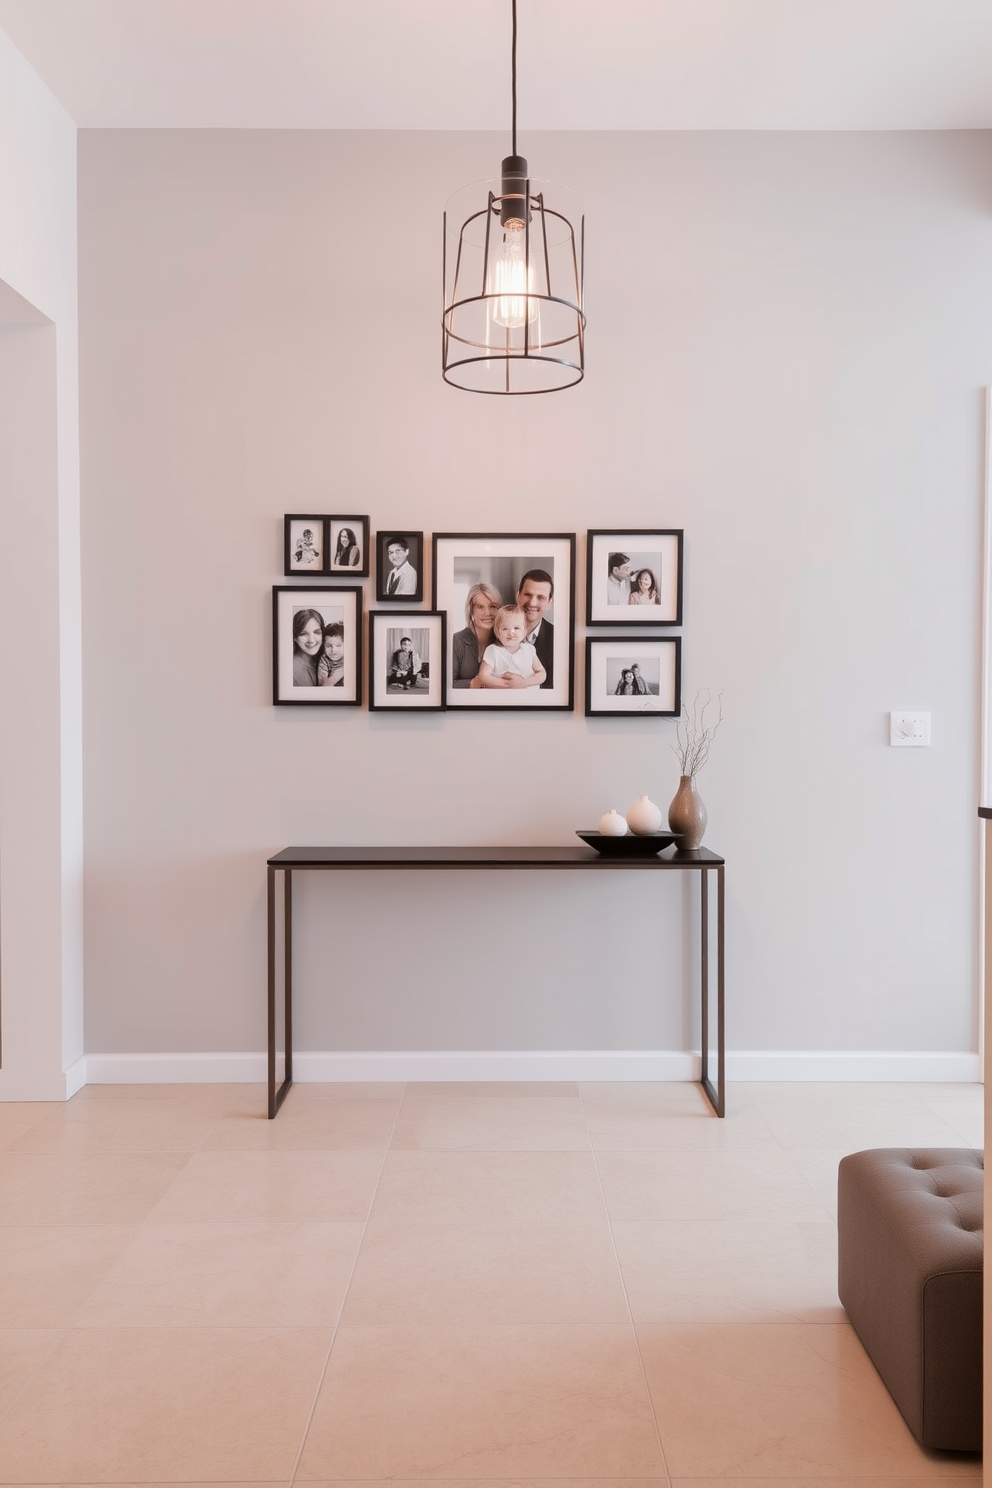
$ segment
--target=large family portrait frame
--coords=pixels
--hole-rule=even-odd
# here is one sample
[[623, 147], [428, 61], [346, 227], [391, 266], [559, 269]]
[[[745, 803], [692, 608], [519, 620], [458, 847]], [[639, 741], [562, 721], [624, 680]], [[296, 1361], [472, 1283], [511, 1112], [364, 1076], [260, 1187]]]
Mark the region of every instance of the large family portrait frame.
[[587, 535], [587, 624], [601, 626], [673, 626], [682, 624], [683, 566], [683, 529], [624, 529], [590, 530]]
[[[433, 536], [433, 592], [435, 608], [447, 616], [445, 701], [448, 709], [510, 709], [571, 710], [573, 706], [573, 637], [575, 569], [575, 534], [508, 534], [440, 533]], [[501, 607], [521, 610], [520, 615], [506, 614], [499, 619], [500, 638], [492, 630]]]
[[358, 587], [332, 587], [273, 586], [273, 703], [277, 705], [360, 705], [362, 701], [362, 589]]
[[618, 637], [600, 638], [586, 637], [585, 716], [643, 716], [678, 717], [681, 713], [681, 637], [634, 638]]
[[436, 611], [370, 611], [369, 621], [369, 710], [427, 711], [444, 708], [445, 615]]

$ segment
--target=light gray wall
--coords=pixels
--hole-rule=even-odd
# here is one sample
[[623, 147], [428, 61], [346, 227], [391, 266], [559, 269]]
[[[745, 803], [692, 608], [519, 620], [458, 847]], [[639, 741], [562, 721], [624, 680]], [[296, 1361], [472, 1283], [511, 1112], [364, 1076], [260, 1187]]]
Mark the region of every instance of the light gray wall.
[[1, 1037], [0, 1100], [61, 1099], [78, 1087], [83, 1041], [82, 666], [79, 527], [78, 362], [76, 278], [76, 132], [74, 123], [0, 30], [0, 552], [0, 940]]
[[[725, 721], [699, 785], [711, 815], [707, 842], [728, 857], [729, 1043], [736, 1050], [973, 1052], [977, 1047], [978, 682], [984, 385], [992, 380], [992, 143], [986, 135], [545, 135], [524, 141], [535, 174], [563, 180], [587, 201], [588, 378], [557, 398], [477, 399], [444, 387], [439, 375], [440, 210], [449, 191], [495, 169], [506, 142], [496, 136], [216, 132], [82, 132], [79, 161], [85, 695], [87, 1051], [251, 1051], [264, 1045], [264, 857], [291, 842], [559, 842], [645, 791], [665, 805], [678, 784], [670, 720], [591, 720], [575, 715], [391, 717], [357, 710], [277, 709], [270, 705], [270, 587], [281, 580], [284, 511], [369, 511], [376, 529], [578, 532], [593, 526], [685, 527], [684, 691], [723, 689]], [[680, 1049], [691, 1034], [691, 906], [676, 881], [613, 883], [448, 877], [309, 884], [300, 951], [298, 1048]], [[932, 709], [930, 750], [888, 748], [888, 709]]]

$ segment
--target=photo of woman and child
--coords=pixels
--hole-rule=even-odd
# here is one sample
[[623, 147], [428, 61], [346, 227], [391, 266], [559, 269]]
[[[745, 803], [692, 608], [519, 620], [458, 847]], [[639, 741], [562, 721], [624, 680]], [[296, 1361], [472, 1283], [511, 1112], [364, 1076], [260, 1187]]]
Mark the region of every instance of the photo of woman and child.
[[[323, 612], [311, 607], [294, 609], [292, 626], [293, 644], [293, 687], [343, 687], [345, 671], [345, 641], [343, 620], [337, 618], [343, 611], [337, 610]], [[328, 614], [334, 614], [335, 618], [327, 619]]]

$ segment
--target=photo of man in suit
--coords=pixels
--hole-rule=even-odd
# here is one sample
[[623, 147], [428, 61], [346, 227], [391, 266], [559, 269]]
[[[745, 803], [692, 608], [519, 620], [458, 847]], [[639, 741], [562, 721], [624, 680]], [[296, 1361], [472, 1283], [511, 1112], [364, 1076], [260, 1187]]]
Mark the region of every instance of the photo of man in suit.
[[386, 555], [391, 566], [382, 589], [383, 598], [404, 597], [416, 596], [418, 586], [416, 569], [409, 563], [410, 545], [406, 537], [396, 536], [389, 538], [385, 545]]
[[553, 688], [554, 646], [554, 625], [544, 617], [553, 599], [554, 585], [551, 575], [545, 569], [535, 568], [527, 571], [520, 580], [516, 592], [516, 603], [524, 613], [528, 627], [525, 640], [535, 646], [538, 660], [545, 669], [546, 676], [541, 688]]

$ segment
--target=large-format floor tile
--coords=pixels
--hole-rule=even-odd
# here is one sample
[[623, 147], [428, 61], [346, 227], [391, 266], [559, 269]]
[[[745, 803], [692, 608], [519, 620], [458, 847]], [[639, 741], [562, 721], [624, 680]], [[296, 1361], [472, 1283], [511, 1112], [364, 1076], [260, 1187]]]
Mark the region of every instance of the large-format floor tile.
[[391, 1145], [395, 1149], [480, 1150], [589, 1150], [590, 1141], [579, 1097], [554, 1097], [519, 1095], [406, 1097]]
[[[946, 1483], [948, 1474], [940, 1460], [935, 1459], [931, 1473], [924, 1476], [894, 1476], [887, 1474], [867, 1476], [826, 1476], [816, 1473], [809, 1476], [767, 1477], [734, 1477], [672, 1478], [672, 1488], [785, 1488], [786, 1482], [789, 1488], [933, 1488], [942, 1481]], [[981, 1460], [976, 1459], [969, 1463], [960, 1463], [952, 1471], [953, 1481], [982, 1482]]]
[[751, 1101], [784, 1147], [842, 1146], [847, 1152], [873, 1147], [960, 1146], [960, 1138], [953, 1126], [922, 1102], [915, 1086], [841, 1082], [767, 1085], [751, 1088]]
[[146, 1327], [279, 1327], [332, 1326], [336, 1322], [358, 1250], [363, 1228], [360, 1223], [296, 1223], [191, 1224], [181, 1225], [147, 1224], [141, 1227], [117, 1265], [104, 1278], [76, 1319], [77, 1326]]
[[400, 1106], [399, 1098], [375, 1099], [368, 1096], [339, 1097], [332, 1099], [286, 1100], [275, 1120], [269, 1120], [263, 1111], [226, 1116], [212, 1123], [202, 1143], [202, 1150], [304, 1150], [308, 1151], [351, 1150], [385, 1151], [393, 1131]]
[[597, 1223], [463, 1224], [368, 1225], [343, 1318], [344, 1324], [500, 1323], [625, 1323], [628, 1314], [605, 1215]]
[[60, 1330], [36, 1329], [5, 1329], [0, 1329], [0, 1415], [9, 1408], [16, 1398], [28, 1385], [57, 1345], [62, 1335]]
[[647, 1220], [697, 1220], [750, 1219], [762, 1221], [810, 1222], [828, 1219], [827, 1212], [789, 1155], [779, 1149], [763, 1149], [752, 1151], [686, 1153], [675, 1151], [599, 1152], [598, 1161], [607, 1207], [612, 1221]]
[[69, 1325], [86, 1299], [124, 1251], [134, 1233], [134, 1226], [70, 1225], [11, 1225], [0, 1225], [0, 1319], [10, 1328], [61, 1328]]
[[[308, 1481], [308, 1488], [409, 1488], [415, 1484], [417, 1488], [424, 1488], [425, 1480], [412, 1478], [368, 1479], [343, 1478]], [[556, 1477], [533, 1480], [537, 1488], [564, 1488], [628, 1488], [631, 1480], [624, 1476], [608, 1474], [597, 1478], [566, 1478]], [[456, 1476], [443, 1478], [445, 1488], [530, 1488], [530, 1481], [519, 1476], [508, 1478], [469, 1478]], [[637, 1477], [636, 1488], [670, 1488], [668, 1477]], [[201, 1485], [183, 1485], [183, 1488], [201, 1488]], [[225, 1488], [238, 1488], [238, 1485], [225, 1485]], [[900, 1483], [888, 1488], [903, 1488]]]
[[613, 1232], [634, 1323], [843, 1322], [845, 1315], [837, 1297], [837, 1258], [836, 1227], [830, 1223], [798, 1223], [727, 1220], [613, 1222]]
[[330, 1341], [330, 1330], [200, 1330], [71, 1330], [0, 1423], [0, 1482], [111, 1484], [205, 1481], [289, 1480]]
[[593, 1146], [598, 1150], [670, 1150], [714, 1152], [777, 1147], [777, 1139], [760, 1114], [747, 1106], [729, 1119], [718, 1119], [707, 1101], [695, 1111], [669, 1110], [667, 1103], [650, 1094], [640, 1097], [586, 1095], [582, 1101]]
[[61, 1105], [45, 1102], [0, 1102], [0, 1151], [7, 1149], [34, 1126], [53, 1112], [62, 1109]]
[[407, 1095], [412, 1098], [420, 1098], [436, 1096], [490, 1099], [503, 1096], [514, 1099], [520, 1096], [558, 1098], [556, 1097], [574, 1098], [579, 1092], [578, 1083], [570, 1081], [522, 1081], [493, 1081], [411, 1082], [406, 1086]]
[[363, 1220], [367, 1215], [383, 1160], [379, 1154], [360, 1152], [220, 1152], [195, 1153], [154, 1213], [156, 1223], [256, 1221], [308, 1221], [319, 1222]]
[[933, 1112], [957, 1133], [964, 1145], [980, 1148], [984, 1148], [984, 1087], [980, 1085], [956, 1084], [935, 1084], [914, 1087], [915, 1093], [925, 1107]]
[[416, 1479], [610, 1477], [664, 1476], [664, 1467], [630, 1328], [588, 1327], [447, 1327], [427, 1328], [342, 1328], [337, 1336], [301, 1460], [299, 1479], [406, 1477]]
[[594, 1159], [589, 1152], [391, 1152], [387, 1157], [377, 1191], [372, 1216], [377, 1224], [452, 1223], [521, 1223], [548, 1222], [599, 1223], [605, 1214]]
[[37, 1123], [7, 1149], [15, 1152], [116, 1153], [162, 1152], [173, 1153], [194, 1151], [199, 1147], [217, 1118], [210, 1104], [193, 1103], [188, 1106], [169, 1100], [130, 1099], [69, 1104], [65, 1108]]
[[187, 1153], [153, 1153], [129, 1154], [14, 1153], [9, 1151], [0, 1152], [0, 1224], [70, 1224], [74, 1223], [131, 1224], [144, 1220], [182, 1171], [189, 1158]]
[[[671, 1477], [781, 1478], [792, 1482], [810, 1476], [921, 1476], [931, 1469], [931, 1458], [917, 1444], [855, 1335], [847, 1324], [638, 1326], [638, 1337]], [[970, 1468], [949, 1458], [941, 1469], [951, 1474]]]

